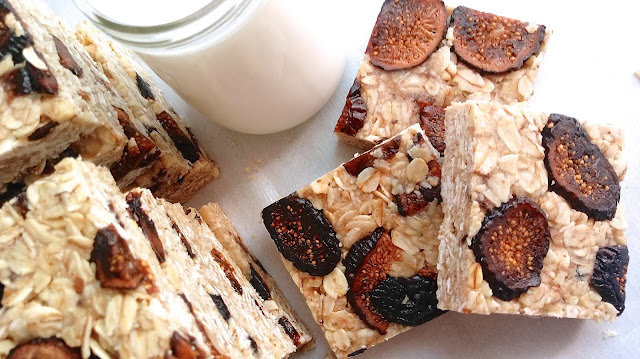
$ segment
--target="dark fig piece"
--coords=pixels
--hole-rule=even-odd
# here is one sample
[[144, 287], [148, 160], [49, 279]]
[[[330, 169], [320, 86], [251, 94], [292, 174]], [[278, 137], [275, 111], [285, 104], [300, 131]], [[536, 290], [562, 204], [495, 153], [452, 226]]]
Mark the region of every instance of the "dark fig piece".
[[253, 338], [254, 337], [248, 336], [249, 342], [250, 340], [250, 345], [252, 349], [253, 354], [256, 355], [259, 353], [259, 349], [257, 343]]
[[168, 134], [175, 146], [180, 152], [185, 159], [192, 163], [194, 163], [198, 161], [201, 155], [201, 151], [197, 144], [196, 140], [192, 133], [186, 134], [182, 131], [175, 119], [166, 111], [164, 111], [156, 115], [157, 119]]
[[299, 270], [306, 272], [314, 276], [324, 276], [332, 272], [341, 259], [340, 244], [333, 228], [321, 210], [315, 209], [310, 201], [293, 195], [291, 195], [265, 208], [261, 214], [265, 225], [281, 254]]
[[195, 342], [195, 338], [191, 336], [186, 337], [175, 330], [170, 340], [170, 347], [171, 353], [167, 353], [164, 358], [171, 359], [203, 359], [207, 357], [206, 353], [202, 349], [197, 346]]
[[[191, 314], [195, 319], [195, 322], [198, 329], [203, 336], [206, 344], [210, 350], [214, 357], [219, 353], [216, 348], [210, 340], [206, 333], [207, 333], [206, 327], [204, 325], [198, 318], [192, 304], [188, 299], [184, 293], [178, 293], [178, 296], [182, 299], [189, 310]], [[204, 358], [204, 356], [185, 356], [183, 357], [175, 354], [179, 352], [178, 347], [174, 347], [172, 343], [171, 349], [175, 355], [169, 358], [181, 359], [186, 358]], [[187, 343], [186, 338], [182, 337], [183, 341], [182, 343], [176, 342], [178, 344], [185, 345], [180, 349], [184, 350], [188, 349], [187, 345], [191, 345], [195, 347], [194, 338], [190, 335]], [[185, 353], [190, 353], [190, 351], [185, 351]], [[200, 352], [200, 349], [198, 348], [197, 352]], [[167, 355], [165, 355], [165, 359], [167, 359]]]
[[129, 173], [132, 169], [147, 166], [159, 158], [161, 153], [154, 142], [142, 133], [134, 126], [126, 112], [120, 108], [114, 107], [119, 122], [122, 127], [127, 138], [134, 140], [135, 144], [130, 141], [126, 144], [121, 157], [119, 161], [110, 168], [111, 173], [117, 181]]
[[542, 132], [542, 144], [545, 149], [545, 164], [549, 173], [550, 182], [550, 188], [569, 202], [572, 208], [583, 213], [596, 220], [611, 220], [615, 215], [620, 197], [620, 186], [618, 177], [611, 164], [597, 146], [590, 141], [588, 135], [576, 119], [558, 114], [551, 114], [547, 124]]
[[[47, 94], [58, 94], [58, 85], [57, 81], [55, 77], [48, 69], [44, 70], [37, 68], [27, 61], [25, 67], [28, 73], [31, 83], [32, 89], [38, 93]], [[42, 54], [36, 50], [35, 52], [42, 62], [46, 64], [46, 62]]]
[[347, 298], [349, 302], [354, 308], [357, 315], [370, 327], [377, 330], [381, 335], [385, 335], [390, 322], [380, 314], [372, 303], [371, 298], [371, 293], [387, 276], [393, 262], [401, 259], [401, 250], [393, 244], [390, 233], [384, 230], [373, 249], [368, 253], [362, 262], [358, 267], [347, 294]]
[[56, 50], [58, 54], [60, 64], [64, 67], [70, 71], [75, 75], [79, 77], [83, 75], [83, 70], [75, 60], [70, 53], [67, 47], [61, 40], [54, 36], [52, 36], [55, 44]]
[[29, 203], [27, 198], [26, 191], [24, 191], [22, 192], [16, 196], [16, 200], [14, 204], [13, 205], [17, 212], [25, 219], [29, 210]]
[[[47, 136], [51, 131], [52, 130], [59, 125], [59, 123], [54, 121], [51, 121], [38, 128], [31, 134], [28, 136], [28, 140], [31, 141], [36, 141], [41, 139]], [[41, 118], [42, 120], [42, 116], [46, 116], [42, 114]]]
[[[401, 142], [401, 136], [397, 136], [378, 145], [371, 150], [364, 153], [343, 164], [343, 166], [348, 173], [354, 176], [356, 176], [365, 169], [372, 166], [374, 161], [376, 158], [385, 159], [390, 159], [398, 152]], [[373, 154], [378, 148], [381, 149], [381, 157], [377, 157]]]
[[250, 282], [253, 287], [263, 300], [271, 300], [272, 298], [271, 293], [268, 287], [264, 282], [260, 275], [256, 272], [252, 265], [250, 265]]
[[300, 334], [291, 323], [285, 316], [283, 316], [279, 318], [278, 322], [285, 332], [291, 339], [296, 347], [298, 347], [301, 343], [300, 338], [301, 340], [301, 336]]
[[31, 84], [31, 80], [28, 71], [23, 67], [21, 68], [17, 68], [3, 75], [2, 78], [6, 91], [10, 94], [14, 96], [27, 95], [34, 91]]
[[137, 288], [145, 278], [145, 271], [142, 264], [139, 260], [134, 258], [125, 239], [120, 236], [115, 226], [113, 224], [99, 230], [94, 239], [94, 246], [90, 258], [90, 262], [96, 263], [96, 279], [100, 281], [101, 287], [106, 288], [128, 290]]
[[436, 296], [437, 286], [437, 276], [434, 272], [434, 276], [422, 276], [418, 275], [408, 278], [404, 278], [388, 277], [372, 290], [371, 295], [371, 303], [382, 316], [390, 322], [396, 323], [409, 326], [415, 326], [420, 325], [445, 313], [445, 312], [437, 308], [438, 301]]
[[442, 156], [444, 156], [444, 152], [446, 147], [444, 139], [445, 133], [445, 125], [444, 121], [445, 115], [445, 109], [441, 107], [432, 105], [425, 105], [420, 112], [420, 124], [431, 144], [440, 154]]
[[177, 234], [179, 235], [181, 242], [185, 248], [186, 251], [188, 255], [193, 260], [196, 256], [191, 246], [191, 245], [182, 232], [176, 222], [172, 219], [171, 218], [172, 227]]
[[7, 359], [39, 359], [43, 358], [50, 359], [81, 359], [80, 349], [76, 348], [69, 348], [63, 340], [56, 338], [37, 338], [21, 344], [12, 349], [9, 353]]
[[154, 100], [155, 100], [155, 97], [151, 89], [149, 84], [137, 73], [136, 74], [136, 82], [139, 90], [142, 96], [147, 99]]
[[[399, 213], [403, 216], [410, 216], [415, 214], [427, 207], [428, 204], [435, 200], [442, 202], [441, 191], [441, 187], [439, 183], [436, 187], [427, 188], [420, 186], [418, 192], [413, 192], [409, 194], [399, 194], [394, 196], [396, 205], [397, 205]], [[441, 164], [436, 160], [431, 160], [428, 164], [429, 172], [428, 177], [441, 177]]]
[[472, 240], [471, 247], [475, 255], [476, 261], [481, 265], [484, 278], [491, 288], [495, 297], [505, 301], [509, 301], [526, 292], [531, 287], [536, 287], [540, 285], [541, 281], [540, 273], [549, 247], [550, 235], [546, 216], [535, 203], [525, 197], [516, 197], [494, 209], [484, 218], [481, 228]]
[[0, 193], [0, 207], [6, 202], [7, 202], [21, 193], [25, 190], [26, 186], [23, 182], [16, 182], [14, 183], [10, 183], [6, 184], [6, 187], [4, 192]]
[[386, 0], [382, 7], [372, 32], [366, 53], [370, 55], [371, 63], [386, 70], [394, 70], [414, 67], [424, 62], [437, 48], [444, 37], [446, 26], [446, 9], [444, 3], [439, 0]]
[[359, 349], [349, 354], [348, 357], [354, 357], [363, 353], [368, 349], [365, 347], [360, 349]]
[[228, 321], [231, 316], [230, 312], [223, 299], [220, 295], [210, 294], [209, 294], [217, 309], [225, 321]]
[[18, 64], [25, 61], [22, 51], [29, 46], [33, 45], [33, 42], [29, 35], [19, 36], [12, 32], [7, 28], [3, 28], [2, 39], [0, 45], [0, 59], [4, 59], [6, 56], [11, 55], [13, 60], [14, 64]]
[[0, 285], [0, 309], [2, 309], [2, 299], [4, 291], [4, 286], [1, 282]]
[[349, 285], [351, 285], [356, 274], [357, 270], [366, 257], [376, 245], [381, 236], [387, 231], [382, 227], [378, 227], [373, 233], [359, 240], [351, 246], [347, 255], [343, 261], [343, 265], [345, 266], [345, 276]]
[[214, 259], [214, 261], [218, 263], [223, 270], [225, 275], [236, 292], [241, 295], [243, 294], [243, 289], [236, 277], [234, 268], [224, 256], [216, 248], [212, 248], [211, 254]]
[[480, 70], [492, 73], [499, 73], [519, 68], [523, 65], [526, 60], [538, 51], [545, 34], [545, 27], [539, 24], [533, 31], [528, 23], [505, 17], [470, 9], [460, 5], [453, 12], [450, 25], [454, 27], [454, 34], [453, 47], [458, 56], [467, 63]]
[[398, 208], [399, 213], [403, 216], [411, 216], [417, 213], [426, 207], [429, 202], [428, 202], [420, 192], [413, 192], [409, 194], [404, 194], [395, 195], [395, 202]]
[[625, 246], [616, 245], [598, 249], [593, 274], [591, 280], [591, 284], [602, 297], [604, 301], [613, 305], [618, 311], [619, 315], [624, 311], [625, 307], [626, 277], [629, 260], [628, 248]]
[[335, 133], [343, 133], [354, 137], [360, 129], [364, 126], [364, 121], [367, 114], [367, 108], [361, 93], [361, 82], [356, 78], [346, 98], [346, 101], [340, 117], [334, 130]]
[[139, 192], [127, 194], [126, 198], [128, 206], [128, 211], [130, 215], [142, 230], [149, 241], [152, 248], [159, 262], [164, 263], [166, 259], [163, 245], [154, 222], [153, 221], [142, 207], [141, 198], [141, 193]]

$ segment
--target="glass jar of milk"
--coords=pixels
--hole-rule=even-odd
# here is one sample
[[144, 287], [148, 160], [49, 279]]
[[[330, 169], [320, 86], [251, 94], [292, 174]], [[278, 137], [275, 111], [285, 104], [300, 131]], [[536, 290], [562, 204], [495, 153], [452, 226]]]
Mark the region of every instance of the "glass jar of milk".
[[99, 28], [134, 51], [168, 84], [190, 105], [218, 124], [243, 133], [264, 134], [285, 130], [301, 123], [318, 111], [328, 100], [334, 91], [342, 75], [344, 64], [344, 52], [336, 24], [331, 22], [332, 1], [339, 7], [339, 1], [264, 0], [75, 0], [76, 4]]

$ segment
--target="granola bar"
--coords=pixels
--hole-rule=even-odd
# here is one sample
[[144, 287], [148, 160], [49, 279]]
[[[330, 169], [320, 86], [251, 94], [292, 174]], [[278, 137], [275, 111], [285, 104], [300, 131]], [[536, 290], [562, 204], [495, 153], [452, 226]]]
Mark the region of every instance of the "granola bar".
[[[195, 209], [184, 210], [179, 204], [172, 204], [164, 200], [158, 200], [158, 204], [164, 208], [170, 219], [172, 228], [178, 233], [187, 253], [193, 258], [192, 262], [199, 270], [205, 282], [204, 286], [211, 289], [216, 298], [228, 312], [223, 314], [229, 323], [227, 331], [219, 331], [215, 333], [225, 344], [220, 346], [220, 351], [232, 357], [251, 357], [264, 358], [269, 357], [280, 358], [285, 357], [310, 343], [311, 337], [307, 330], [291, 321], [296, 317], [279, 316], [280, 311], [274, 307], [275, 302], [263, 300], [263, 290], [256, 282], [246, 278], [243, 274], [240, 265], [217, 238]], [[247, 348], [244, 353], [238, 352], [238, 348]]]
[[477, 11], [463, 7], [448, 8], [439, 0], [386, 0], [383, 5], [353, 85], [348, 93], [345, 105], [334, 131], [339, 138], [349, 144], [365, 149], [393, 136], [412, 124], [421, 123], [429, 136], [428, 126], [433, 122], [442, 124], [442, 116], [433, 116], [452, 103], [470, 100], [488, 100], [499, 103], [527, 101], [533, 93], [533, 85], [551, 34], [544, 26]]
[[186, 353], [195, 358], [285, 358], [309, 342], [312, 336], [295, 319], [295, 313], [285, 318], [276, 305], [262, 298], [262, 287], [244, 277], [240, 269], [194, 209], [186, 215], [181, 205], [154, 198], [148, 189], [134, 189], [123, 196], [106, 168], [68, 157], [57, 164], [52, 175], [38, 179], [0, 209], [0, 289], [2, 307], [0, 313], [0, 358], [36, 357], [87, 358], [92, 355], [102, 358], [183, 358]]
[[143, 134], [147, 131], [141, 124], [132, 121], [133, 115], [124, 100], [115, 92], [102, 70], [91, 58], [72, 32], [61, 19], [56, 16], [47, 6], [38, 1], [28, 0], [22, 2], [24, 6], [24, 15], [40, 23], [47, 34], [42, 35], [51, 38], [55, 44], [59, 63], [79, 79], [83, 87], [79, 93], [84, 100], [92, 104], [92, 111], [101, 123], [95, 130], [70, 146], [62, 156], [79, 155], [85, 160], [108, 167], [120, 187], [127, 187], [149, 167], [156, 160], [160, 153], [153, 142]]
[[146, 135], [153, 140], [161, 152], [160, 157], [143, 177], [149, 179], [144, 183], [140, 183], [140, 178], [136, 179], [136, 184], [145, 187], [162, 184], [166, 181], [183, 177], [187, 172], [189, 167], [173, 144], [169, 135], [158, 123], [152, 110], [146, 106], [146, 100], [141, 96], [135, 83], [131, 82], [108, 43], [108, 39], [96, 29], [86, 22], [78, 23], [76, 31], [77, 38], [91, 56], [102, 68], [113, 87], [125, 101], [134, 115], [133, 121], [142, 125], [146, 130]]
[[[137, 178], [135, 184], [139, 186], [149, 188], [155, 193], [173, 202], [186, 202], [204, 185], [219, 174], [216, 164], [209, 159], [183, 121], [166, 102], [157, 88], [153, 85], [146, 73], [135, 71], [133, 63], [123, 49], [117, 53], [114, 50], [117, 46], [103, 34], [86, 22], [78, 24], [76, 35], [96, 62], [100, 64], [118, 93], [123, 97], [135, 116], [135, 120], [143, 124], [162, 153], [159, 159], [147, 173]], [[128, 72], [133, 72], [139, 75], [130, 77]]]
[[166, 131], [184, 159], [189, 163], [190, 168], [184, 177], [160, 187], [153, 194], [166, 199], [172, 202], [185, 202], [192, 198], [195, 193], [208, 183], [219, 175], [218, 166], [207, 154], [187, 125], [185, 119], [174, 111], [144, 68], [134, 60], [131, 52], [119, 46], [115, 42], [109, 41], [110, 46], [118, 58], [120, 63], [131, 80], [136, 82], [141, 95], [146, 99], [148, 105], [153, 111], [157, 120]]
[[286, 267], [304, 296], [315, 320], [320, 324], [332, 350], [339, 357], [355, 355], [370, 347], [442, 314], [436, 307], [436, 271], [438, 252], [438, 232], [443, 216], [440, 203], [440, 172], [439, 155], [431, 145], [418, 125], [414, 125], [387, 141], [362, 154], [294, 193], [266, 207], [262, 214], [264, 223], [282, 256]]
[[79, 79], [60, 64], [55, 45], [48, 33], [38, 22], [27, 16], [21, 16], [24, 9], [21, 2], [13, 1], [5, 1], [0, 4], [0, 19], [3, 30], [3, 40], [0, 49], [0, 102], [2, 109], [0, 116], [0, 183], [4, 184], [18, 180], [31, 169], [41, 167], [48, 160], [56, 157], [83, 135], [89, 134], [98, 126], [99, 122], [92, 112], [90, 104], [82, 99], [80, 93], [84, 89]]
[[273, 279], [260, 262], [248, 248], [228, 218], [217, 203], [211, 203], [200, 208], [199, 212], [202, 220], [206, 223], [240, 270], [245, 279], [252, 285], [260, 297], [259, 301], [263, 307], [276, 317], [281, 325], [290, 325], [292, 329], [300, 335], [298, 342], [298, 352], [304, 351], [313, 346], [313, 339], [309, 331], [293, 310]]
[[603, 320], [612, 320], [623, 312], [628, 254], [623, 210], [619, 204], [620, 184], [626, 172], [626, 162], [622, 155], [624, 141], [621, 129], [596, 124], [582, 123], [564, 115], [535, 113], [518, 106], [503, 106], [493, 103], [469, 102], [450, 106], [446, 113], [446, 148], [442, 180], [444, 219], [440, 233], [438, 296], [440, 308], [468, 313], [501, 313]]
[[184, 349], [209, 358], [213, 353], [201, 331], [197, 321], [178, 291], [165, 275], [149, 241], [127, 212], [127, 204], [106, 168], [69, 158], [60, 161], [51, 176], [37, 180], [22, 193], [4, 205], [0, 212], [0, 279], [3, 288], [0, 317], [0, 357], [49, 357], [48, 349], [75, 352], [77, 356], [59, 356], [88, 358], [92, 353], [100, 358], [174, 358]]

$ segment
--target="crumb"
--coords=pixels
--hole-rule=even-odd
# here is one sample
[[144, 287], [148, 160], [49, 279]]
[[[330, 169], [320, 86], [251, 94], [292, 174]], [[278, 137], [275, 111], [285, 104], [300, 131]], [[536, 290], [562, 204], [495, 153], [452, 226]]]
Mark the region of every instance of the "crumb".
[[254, 159], [253, 162], [257, 164], [260, 164], [261, 162], [261, 160], [259, 159]]
[[248, 181], [251, 181], [255, 179], [255, 175], [251, 174], [253, 175], [251, 175], [248, 177]]
[[251, 173], [251, 171], [252, 171], [250, 167], [246, 167], [245, 170], [246, 173]]
[[252, 234], [252, 238], [257, 238], [257, 234], [253, 233], [255, 234]]
[[617, 336], [617, 332], [613, 331], [609, 329], [607, 329], [603, 331], [604, 338], [606, 339], [611, 338]]

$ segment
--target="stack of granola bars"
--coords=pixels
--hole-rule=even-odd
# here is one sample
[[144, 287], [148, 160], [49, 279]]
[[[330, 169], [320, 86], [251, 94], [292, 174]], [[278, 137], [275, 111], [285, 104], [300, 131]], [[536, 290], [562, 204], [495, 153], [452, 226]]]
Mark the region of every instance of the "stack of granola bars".
[[185, 120], [170, 107], [145, 70], [134, 61], [129, 53], [86, 24], [81, 24], [76, 33], [72, 31], [44, 5], [31, 0], [15, 1], [3, 1], [0, 5], [0, 19], [4, 30], [0, 74], [0, 102], [2, 106], [0, 125], [0, 201], [6, 200], [19, 191], [34, 178], [51, 172], [54, 164], [66, 157], [78, 157], [109, 168], [121, 189], [139, 186], [151, 189], [155, 194], [174, 202], [186, 202], [202, 187], [218, 175], [217, 165], [209, 158], [187, 126]]
[[44, 5], [34, 0], [0, 1], [0, 265], [0, 358], [284, 358], [313, 344], [311, 334], [299, 320], [269, 274], [247, 247], [217, 204], [209, 204], [198, 210], [181, 206], [218, 174], [218, 168], [199, 144], [183, 118], [174, 111], [142, 66], [129, 53], [84, 22], [73, 32]]
[[624, 311], [626, 273], [629, 259], [623, 212], [619, 205], [621, 185], [627, 168], [622, 152], [624, 141], [621, 129], [577, 120], [566, 115], [540, 113], [526, 108], [551, 32], [547, 27], [463, 7], [449, 8], [441, 0], [386, 0], [383, 4], [356, 77], [334, 131], [346, 143], [368, 150], [317, 180], [264, 208], [263, 221], [337, 358], [353, 356], [408, 329], [440, 316], [446, 311], [485, 314], [495, 313], [612, 320]]

